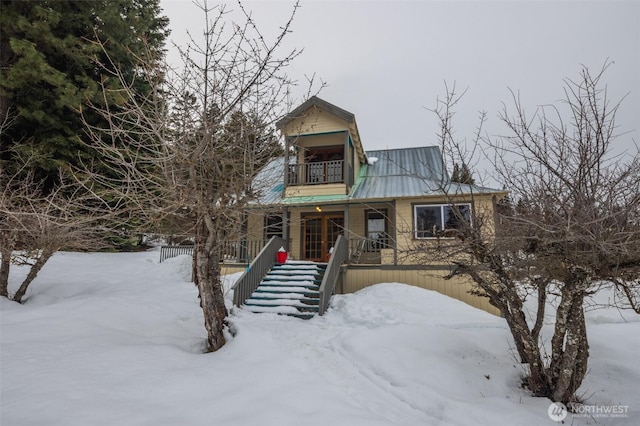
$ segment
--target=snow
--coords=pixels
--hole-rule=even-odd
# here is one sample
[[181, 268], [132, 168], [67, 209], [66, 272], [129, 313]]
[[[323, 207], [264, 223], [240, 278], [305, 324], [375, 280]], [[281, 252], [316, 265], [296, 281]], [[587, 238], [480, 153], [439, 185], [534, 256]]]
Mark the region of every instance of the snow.
[[[33, 284], [25, 306], [0, 299], [1, 401], [0, 425], [30, 425], [275, 425], [536, 425], [553, 424], [547, 414], [550, 400], [530, 397], [519, 385], [522, 369], [515, 356], [504, 320], [439, 294], [398, 283], [377, 284], [354, 294], [333, 296], [328, 314], [307, 321], [268, 313], [254, 314], [235, 308], [229, 320], [235, 334], [219, 352], [203, 353], [206, 337], [195, 287], [188, 281], [191, 273], [188, 255], [158, 263], [158, 251], [141, 253], [109, 254], [56, 253]], [[640, 318], [609, 309], [589, 311], [590, 370], [580, 391], [590, 405], [618, 404], [628, 406], [627, 418], [576, 417], [565, 420], [568, 425], [636, 425], [640, 418]], [[227, 304], [231, 308], [231, 285], [241, 274], [233, 274], [225, 278]], [[11, 275], [13, 289], [26, 271], [17, 269]]]

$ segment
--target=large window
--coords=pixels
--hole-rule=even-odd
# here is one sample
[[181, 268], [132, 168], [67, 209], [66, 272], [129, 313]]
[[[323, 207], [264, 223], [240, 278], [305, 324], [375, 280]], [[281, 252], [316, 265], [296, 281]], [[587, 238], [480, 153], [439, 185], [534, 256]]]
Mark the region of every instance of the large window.
[[460, 229], [462, 225], [470, 223], [471, 219], [471, 204], [457, 204], [455, 205], [414, 205], [414, 234], [415, 238], [432, 238], [442, 236], [446, 236], [446, 230]]

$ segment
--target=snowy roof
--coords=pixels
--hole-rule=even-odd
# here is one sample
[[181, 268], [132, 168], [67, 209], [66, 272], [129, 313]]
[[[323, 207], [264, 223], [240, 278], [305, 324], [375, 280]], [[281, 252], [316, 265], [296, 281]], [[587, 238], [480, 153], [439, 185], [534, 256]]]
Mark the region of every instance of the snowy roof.
[[502, 190], [471, 185], [451, 183], [438, 147], [421, 147], [367, 151], [368, 163], [361, 166], [359, 175], [349, 195], [333, 195], [294, 197], [283, 200], [282, 195], [284, 187], [284, 158], [279, 158], [272, 161], [257, 175], [255, 188], [261, 188], [261, 195], [259, 203], [268, 205], [284, 203], [295, 204], [340, 202], [349, 200], [358, 201], [406, 198], [442, 195], [445, 191], [450, 194], [472, 194], [502, 192]]

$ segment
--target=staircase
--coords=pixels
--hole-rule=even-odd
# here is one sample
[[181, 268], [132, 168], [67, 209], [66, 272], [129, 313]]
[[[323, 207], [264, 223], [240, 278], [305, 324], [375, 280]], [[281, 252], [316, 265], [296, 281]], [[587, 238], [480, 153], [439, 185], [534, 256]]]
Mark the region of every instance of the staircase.
[[253, 293], [244, 303], [244, 310], [256, 313], [275, 313], [305, 319], [310, 319], [318, 313], [319, 305], [319, 289], [326, 267], [326, 263], [319, 263], [300, 261], [289, 261], [283, 264], [276, 264], [267, 274]]

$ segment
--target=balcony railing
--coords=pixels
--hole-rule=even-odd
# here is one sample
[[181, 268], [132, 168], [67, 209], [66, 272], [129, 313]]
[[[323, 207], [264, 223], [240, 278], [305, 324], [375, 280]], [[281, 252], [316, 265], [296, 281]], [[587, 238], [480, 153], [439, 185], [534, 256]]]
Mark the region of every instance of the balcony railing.
[[302, 185], [310, 185], [334, 183], [344, 183], [344, 160], [334, 160], [332, 161], [314, 162], [310, 163], [296, 164], [289, 165], [287, 177], [287, 185], [291, 186]]

